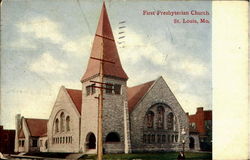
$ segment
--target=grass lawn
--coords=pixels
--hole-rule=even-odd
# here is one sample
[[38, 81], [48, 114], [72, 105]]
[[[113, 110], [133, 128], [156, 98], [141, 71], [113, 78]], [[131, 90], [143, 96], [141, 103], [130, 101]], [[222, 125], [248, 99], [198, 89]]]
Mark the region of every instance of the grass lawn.
[[[103, 158], [105, 160], [176, 160], [178, 155], [178, 152], [169, 152], [167, 153], [147, 153], [129, 154], [105, 154]], [[212, 160], [212, 153], [201, 153], [187, 152], [186, 154], [185, 152], [186, 159], [193, 160]], [[82, 160], [87, 159], [94, 159], [97, 157], [95, 156], [89, 156], [85, 158], [82, 158]]]

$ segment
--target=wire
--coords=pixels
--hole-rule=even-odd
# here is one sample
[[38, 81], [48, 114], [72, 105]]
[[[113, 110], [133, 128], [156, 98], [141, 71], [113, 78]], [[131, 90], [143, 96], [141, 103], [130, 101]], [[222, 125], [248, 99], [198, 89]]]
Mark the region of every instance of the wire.
[[77, 4], [84, 19], [84, 20], [86, 23], [89, 33], [92, 35], [92, 32], [88, 21], [81, 7], [79, 0], [76, 0]]

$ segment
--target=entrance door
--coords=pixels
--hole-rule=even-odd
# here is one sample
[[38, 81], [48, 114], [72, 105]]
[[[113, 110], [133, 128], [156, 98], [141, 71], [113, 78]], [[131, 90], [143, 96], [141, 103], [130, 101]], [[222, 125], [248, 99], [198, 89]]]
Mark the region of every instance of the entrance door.
[[89, 133], [86, 138], [86, 143], [87, 141], [86, 146], [89, 150], [90, 149], [96, 149], [96, 139], [94, 134], [93, 133]]
[[189, 138], [190, 142], [189, 145], [190, 149], [194, 149], [195, 143], [195, 141], [193, 137], [191, 137]]

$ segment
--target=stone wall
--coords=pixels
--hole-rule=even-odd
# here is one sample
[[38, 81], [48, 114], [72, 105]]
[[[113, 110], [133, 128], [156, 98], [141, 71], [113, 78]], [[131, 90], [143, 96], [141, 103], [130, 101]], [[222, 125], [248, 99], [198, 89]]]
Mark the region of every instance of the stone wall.
[[[188, 139], [187, 139], [189, 131], [188, 128], [188, 118], [184, 111], [171, 91], [162, 77], [159, 77], [156, 81], [146, 94], [142, 100], [138, 103], [136, 108], [132, 112], [130, 115], [130, 125], [132, 150], [133, 152], [156, 151], [161, 151], [182, 150], [182, 141], [184, 138], [186, 142], [185, 144], [185, 148], [188, 148]], [[144, 120], [146, 113], [149, 109], [151, 107], [156, 104], [165, 104], [169, 106], [175, 117], [178, 124], [175, 132], [178, 136], [177, 142], [168, 143], [167, 140], [164, 144], [160, 143], [149, 144], [143, 142], [144, 126]], [[166, 130], [159, 130], [158, 134], [160, 135], [168, 132]], [[185, 129], [186, 135], [184, 136], [180, 133], [183, 128]]]
[[[95, 94], [87, 95], [86, 91], [86, 87], [93, 84], [93, 83], [89, 81], [85, 81], [87, 82], [82, 83], [82, 104], [81, 123], [80, 148], [81, 152], [85, 153], [86, 152], [97, 153], [97, 137], [98, 113], [98, 99], [94, 98], [97, 97], [98, 97], [99, 91], [97, 88]], [[96, 141], [96, 145], [95, 149], [89, 149], [87, 145], [88, 141], [88, 135], [91, 134], [92, 132], [95, 136]], [[100, 81], [98, 76], [90, 80], [96, 81]]]
[[124, 80], [120, 80], [111, 78], [104, 78], [104, 82], [107, 83], [118, 84], [122, 85], [121, 88], [121, 94], [107, 93], [104, 92], [104, 98], [103, 119], [103, 139], [106, 140], [107, 135], [111, 132], [115, 132], [119, 134], [120, 138], [120, 143], [109, 143], [106, 145], [104, 145], [105, 149], [111, 153], [116, 153], [120, 152], [124, 153], [125, 146], [124, 144], [125, 140], [124, 133], [124, 124], [125, 126], [124, 119], [124, 105], [126, 105], [127, 104], [123, 102], [127, 99], [127, 92], [126, 83]]
[[[102, 135], [104, 149], [106, 152], [113, 153], [124, 152], [125, 146], [124, 141], [125, 143], [125, 134], [124, 125], [125, 125], [124, 121], [127, 117], [124, 117], [125, 113], [124, 107], [127, 108], [127, 103], [125, 103], [127, 98], [126, 82], [123, 80], [113, 78], [109, 78], [105, 77], [104, 80], [105, 83], [119, 84], [123, 86], [121, 86], [121, 94], [107, 93], [104, 89], [103, 114], [103, 137]], [[82, 106], [83, 110], [82, 114], [81, 141], [81, 145], [83, 152], [88, 152], [88, 149], [86, 145], [87, 140], [86, 138], [89, 133], [94, 133], [97, 142], [98, 137], [97, 133], [98, 123], [98, 99], [94, 98], [98, 96], [100, 92], [100, 89], [96, 89], [95, 93], [91, 95], [86, 96], [86, 87], [94, 83], [88, 81], [83, 83], [83, 102]], [[120, 138], [120, 142], [112, 143], [106, 143], [106, 139], [107, 135], [112, 132], [118, 133]], [[91, 80], [100, 82], [100, 77], [96, 77]], [[97, 86], [101, 86], [98, 83]]]

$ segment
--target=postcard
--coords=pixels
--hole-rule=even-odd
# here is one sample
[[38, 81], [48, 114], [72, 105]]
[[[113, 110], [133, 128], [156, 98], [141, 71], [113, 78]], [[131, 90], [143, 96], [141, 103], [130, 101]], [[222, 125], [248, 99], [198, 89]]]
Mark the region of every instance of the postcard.
[[[158, 159], [184, 158], [223, 159], [234, 158], [243, 159], [247, 157], [248, 145], [248, 123], [247, 84], [248, 80], [247, 71], [247, 37], [239, 38], [242, 33], [247, 33], [247, 4], [243, 2], [233, 4], [242, 9], [236, 10], [226, 2], [196, 1], [152, 1], [142, 0], [138, 1], [126, 0], [122, 1], [114, 0], [99, 1], [81, 0], [70, 1], [48, 0], [31, 1], [27, 0], [2, 1], [1, 12], [1, 114], [0, 120], [2, 135], [8, 131], [5, 150], [0, 148], [0, 152], [10, 154], [22, 158], [33, 156], [52, 157], [59, 155], [63, 158], [70, 159], [87, 158], [83, 156], [97, 155], [98, 159], [113, 157], [120, 158], [119, 153], [125, 157], [129, 155], [133, 157], [134, 153], [138, 153], [142, 160], [146, 156]], [[232, 141], [230, 135], [224, 136], [228, 132], [241, 137]], [[243, 32], [234, 32], [239, 26], [243, 26]], [[229, 130], [229, 123], [239, 129]], [[240, 145], [237, 149], [233, 147], [227, 147], [231, 144]], [[228, 20], [232, 15], [237, 24]], [[241, 105], [236, 109], [231, 105]], [[241, 13], [243, 18], [237, 18]], [[229, 85], [233, 92], [229, 92]], [[222, 153], [224, 149], [228, 153]]]

